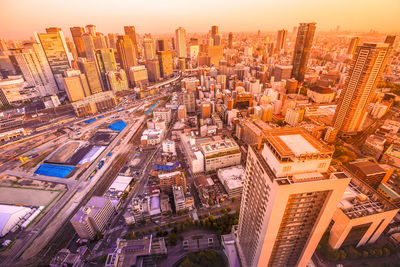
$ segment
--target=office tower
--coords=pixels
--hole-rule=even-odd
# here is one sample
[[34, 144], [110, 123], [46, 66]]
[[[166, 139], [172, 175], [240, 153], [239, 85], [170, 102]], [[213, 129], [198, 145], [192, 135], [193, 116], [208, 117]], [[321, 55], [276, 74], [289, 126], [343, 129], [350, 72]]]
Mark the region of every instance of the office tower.
[[97, 32], [96, 30], [96, 26], [94, 25], [93, 25], [89, 24], [91, 25], [86, 25], [86, 32], [92, 36], [95, 36]]
[[375, 89], [384, 69], [389, 56], [389, 44], [385, 44], [365, 43], [365, 44], [358, 46], [353, 56], [352, 65], [349, 70], [347, 79], [344, 88], [341, 93], [333, 120], [333, 127], [341, 133], [353, 133], [361, 130], [367, 115], [367, 109], [375, 94]]
[[176, 37], [176, 45], [177, 57], [181, 57], [185, 58], [187, 57], [186, 42], [186, 32], [184, 28], [180, 27], [175, 31]]
[[157, 53], [160, 67], [160, 73], [161, 77], [165, 78], [173, 74], [173, 63], [172, 52], [170, 51], [161, 51]]
[[86, 57], [85, 48], [83, 41], [82, 36], [85, 32], [83, 27], [71, 27], [70, 29], [73, 40], [74, 43], [77, 51], [78, 57]]
[[78, 60], [77, 64], [80, 71], [86, 75], [90, 91], [90, 94], [94, 94], [102, 92], [102, 88], [100, 78], [98, 74], [96, 63], [92, 61], [86, 61], [83, 59], [79, 60]]
[[137, 56], [138, 49], [137, 44], [136, 34], [135, 27], [133, 26], [124, 26], [124, 31], [126, 36], [127, 34], [131, 40], [133, 46], [135, 50], [135, 56]]
[[276, 49], [277, 52], [281, 52], [281, 51], [286, 49], [286, 48], [287, 30], [281, 29], [283, 30], [279, 30], [277, 34]]
[[107, 48], [106, 40], [105, 39], [104, 34], [100, 33], [96, 33], [96, 36], [93, 37], [93, 41], [95, 49], [102, 49]]
[[119, 58], [121, 65], [121, 67], [126, 71], [124, 72], [129, 73], [130, 66], [131, 67], [137, 65], [136, 57], [134, 44], [132, 43], [131, 39], [132, 38], [127, 35], [121, 35], [123, 36], [118, 36], [117, 45], [118, 58]]
[[114, 34], [110, 33], [106, 36], [108, 36], [109, 43], [109, 47], [107, 48], [112, 48], [116, 50], [117, 34]]
[[[73, 41], [67, 39], [66, 41], [67, 47], [70, 52], [71, 53], [74, 60], [76, 61], [78, 58], [78, 56], [76, 48]], [[71, 64], [72, 66], [72, 61]]]
[[348, 49], [347, 54], [352, 55], [353, 55], [356, 50], [357, 47], [360, 43], [360, 38], [358, 37], [353, 37], [350, 42]]
[[0, 39], [0, 51], [7, 51], [8, 49], [8, 48], [5, 41], [2, 39]]
[[186, 92], [188, 93], [183, 93], [181, 96], [181, 101], [180, 99], [181, 104], [186, 106], [186, 111], [190, 113], [195, 112], [196, 104], [196, 98], [194, 92]]
[[221, 46], [222, 44], [222, 35], [220, 34], [216, 34], [214, 38], [213, 45], [216, 46]]
[[145, 60], [155, 59], [155, 46], [154, 41], [153, 39], [149, 39], [145, 38], [143, 41], [144, 51], [144, 56]]
[[107, 225], [115, 213], [115, 209], [109, 198], [93, 196], [88, 202], [85, 206], [81, 207], [77, 213], [72, 217], [70, 221], [80, 238], [85, 239], [94, 239], [97, 233], [105, 231]]
[[95, 48], [93, 40], [93, 38], [90, 34], [86, 33], [85, 32], [82, 36], [82, 38], [85, 50], [86, 58], [89, 61], [94, 61], [95, 59], [95, 54], [94, 52]]
[[72, 55], [69, 52], [65, 40], [64, 36], [60, 28], [47, 28], [45, 33], [35, 33], [36, 40], [40, 43], [43, 49], [53, 74], [56, 80], [58, 88], [63, 90], [62, 76], [65, 70], [69, 69], [71, 66]]
[[274, 72], [274, 81], [278, 81], [277, 82], [282, 80], [286, 80], [290, 79], [292, 71], [292, 66], [279, 65], [275, 65]]
[[396, 39], [396, 35], [390, 35], [386, 36], [386, 37], [384, 42], [389, 44], [389, 45], [393, 47]]
[[113, 92], [127, 90], [129, 89], [127, 76], [124, 70], [122, 69], [119, 70], [111, 71], [107, 73], [108, 82], [110, 90], [115, 91]]
[[214, 39], [216, 35], [217, 33], [218, 35], [218, 26], [215, 26], [215, 25], [211, 27], [211, 35], [212, 39]]
[[15, 51], [15, 55], [10, 55], [10, 60], [16, 64], [24, 77], [29, 86], [33, 86], [37, 88], [39, 92], [42, 97], [49, 95], [53, 95], [58, 93], [58, 88], [52, 72], [44, 52], [42, 48], [38, 43], [34, 42], [25, 42], [22, 49]]
[[95, 51], [95, 55], [97, 64], [101, 79], [103, 90], [103, 91], [110, 90], [107, 83], [107, 72], [112, 71], [117, 69], [117, 66], [115, 58], [113, 49], [109, 48], [104, 48], [106, 49], [98, 49]]
[[293, 64], [292, 77], [293, 77], [300, 82], [304, 81], [305, 74], [309, 57], [310, 55], [313, 39], [316, 27], [316, 23], [300, 23], [299, 29], [298, 29], [294, 52], [292, 66]]
[[133, 86], [140, 87], [141, 87], [148, 84], [148, 73], [146, 67], [143, 65], [138, 65], [140, 66], [135, 66], [130, 68], [129, 73], [129, 80]]
[[202, 103], [201, 108], [201, 118], [203, 119], [210, 118], [211, 114], [211, 104], [209, 103]]
[[152, 59], [147, 61], [146, 62], [146, 66], [148, 73], [148, 78], [150, 82], [157, 82], [160, 78], [160, 70], [159, 63], [158, 59]]
[[88, 83], [85, 75], [81, 74], [79, 70], [76, 70], [76, 72], [71, 74], [66, 77], [63, 78], [63, 80], [67, 95], [69, 100], [72, 102], [81, 100], [90, 95], [90, 91]]
[[228, 48], [232, 49], [233, 47], [233, 34], [231, 31], [228, 36]]
[[156, 52], [165, 51], [169, 50], [168, 49], [168, 41], [165, 39], [158, 39], [156, 42]]
[[[327, 173], [334, 151], [309, 134], [304, 128], [283, 128], [263, 131], [258, 145], [250, 145], [247, 158], [246, 173], [243, 189], [237, 236], [239, 254], [244, 266], [307, 266], [321, 238], [328, 226], [335, 210], [350, 180], [351, 179], [341, 173]], [[262, 145], [261, 140], [266, 141]]]
[[194, 37], [190, 38], [190, 45], [199, 45], [199, 39], [197, 38], [192, 38]]

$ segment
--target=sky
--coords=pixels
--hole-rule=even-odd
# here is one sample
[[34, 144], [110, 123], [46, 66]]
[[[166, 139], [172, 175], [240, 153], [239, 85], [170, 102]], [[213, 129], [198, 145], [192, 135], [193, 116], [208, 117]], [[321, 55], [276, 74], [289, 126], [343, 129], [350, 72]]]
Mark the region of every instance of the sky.
[[134, 25], [138, 34], [149, 33], [171, 33], [180, 26], [184, 27], [187, 32], [207, 32], [211, 25], [218, 25], [221, 32], [238, 32], [273, 31], [283, 28], [290, 30], [301, 22], [317, 22], [317, 30], [325, 31], [336, 28], [339, 24], [340, 29], [355, 31], [367, 31], [371, 29], [387, 33], [400, 32], [400, 0], [254, 0], [109, 0], [0, 0], [0, 38], [7, 39], [26, 39], [33, 35], [33, 32], [45, 32], [45, 28], [54, 26], [62, 28], [65, 35], [70, 36], [69, 26], [84, 26], [88, 24], [94, 24], [99, 32], [108, 33], [123, 33], [123, 25]]

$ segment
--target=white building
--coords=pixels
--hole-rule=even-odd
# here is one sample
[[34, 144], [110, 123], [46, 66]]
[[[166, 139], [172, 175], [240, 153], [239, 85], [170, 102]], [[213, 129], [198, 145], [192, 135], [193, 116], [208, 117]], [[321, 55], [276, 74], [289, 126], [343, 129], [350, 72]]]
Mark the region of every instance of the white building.
[[243, 186], [243, 182], [245, 177], [245, 170], [242, 165], [236, 165], [238, 166], [227, 167], [229, 168], [218, 169], [217, 174], [220, 181], [224, 187], [228, 194], [230, 198], [235, 197], [240, 197], [242, 193]]
[[175, 31], [176, 37], [176, 46], [177, 56], [181, 58], [185, 58], [187, 57], [186, 44], [186, 32], [184, 28], [180, 27]]
[[183, 191], [182, 187], [173, 185], [175, 186], [172, 187], [173, 191], [173, 194], [176, 211], [182, 211], [186, 209], [186, 204], [184, 191]]
[[162, 140], [164, 136], [164, 130], [160, 129], [145, 129], [143, 133], [141, 139], [142, 144], [146, 145], [154, 145], [159, 144]]
[[216, 170], [220, 168], [237, 165], [241, 164], [240, 163], [241, 157], [241, 153], [239, 147], [233, 139], [227, 138], [225, 139], [212, 141], [201, 144], [200, 148], [204, 156], [205, 162], [204, 169], [206, 172]]
[[162, 108], [160, 108], [153, 111], [153, 117], [154, 119], [158, 118], [158, 119], [166, 121], [168, 123], [170, 123], [172, 118], [172, 113], [170, 109]]
[[204, 156], [203, 154], [196, 145], [195, 137], [191, 137], [185, 134], [181, 134], [180, 136], [182, 148], [189, 165], [192, 174], [204, 172]]
[[164, 140], [162, 143], [162, 148], [164, 153], [173, 154], [171, 155], [176, 155], [176, 149], [175, 142], [171, 140]]
[[31, 211], [31, 209], [26, 207], [19, 206], [5, 205], [1, 205], [0, 203], [0, 237], [4, 236], [9, 232], [16, 226], [20, 224], [20, 223]]

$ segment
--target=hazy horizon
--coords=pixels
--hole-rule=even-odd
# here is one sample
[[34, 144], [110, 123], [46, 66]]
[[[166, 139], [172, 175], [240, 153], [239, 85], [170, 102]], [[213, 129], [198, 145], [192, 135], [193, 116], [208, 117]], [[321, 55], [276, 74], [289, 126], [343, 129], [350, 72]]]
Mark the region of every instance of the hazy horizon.
[[150, 33], [159, 34], [171, 33], [181, 25], [189, 32], [207, 33], [211, 25], [218, 25], [221, 32], [240, 32], [273, 31], [283, 28], [290, 30], [301, 22], [317, 22], [317, 31], [328, 31], [339, 26], [341, 30], [358, 31], [367, 32], [371, 30], [388, 33], [400, 32], [400, 25], [398, 15], [400, 11], [400, 0], [327, 0], [323, 1], [313, 0], [282, 0], [278, 2], [255, 0], [245, 2], [236, 0], [223, 0], [217, 1], [205, 0], [196, 4], [192, 1], [184, 1], [180, 0], [135, 2], [120, 0], [109, 1], [103, 0], [79, 0], [63, 1], [41, 0], [34, 1], [24, 0], [0, 0], [0, 39], [26, 39], [33, 36], [33, 32], [44, 32], [47, 27], [60, 27], [66, 36], [70, 36], [70, 27], [91, 24], [95, 24], [99, 32], [108, 33], [123, 33], [123, 25], [134, 25], [138, 34]]

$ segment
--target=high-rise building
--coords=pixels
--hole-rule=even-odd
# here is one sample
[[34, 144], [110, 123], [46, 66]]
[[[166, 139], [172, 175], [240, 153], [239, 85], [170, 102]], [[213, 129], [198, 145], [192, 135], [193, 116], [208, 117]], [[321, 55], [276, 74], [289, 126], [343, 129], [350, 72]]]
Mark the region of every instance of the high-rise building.
[[[258, 144], [249, 146], [246, 169], [239, 219], [237, 238], [240, 257], [244, 266], [307, 266], [322, 236], [327, 228], [350, 179], [342, 173], [327, 173], [334, 151], [322, 143], [302, 128], [283, 128], [263, 131]], [[261, 140], [266, 140], [262, 145]]]
[[96, 36], [93, 37], [93, 41], [95, 49], [102, 49], [107, 48], [106, 40], [104, 34], [100, 33], [96, 33]]
[[10, 56], [11, 61], [17, 64], [17, 65], [29, 86], [36, 87], [42, 97], [49, 95], [53, 95], [58, 93], [57, 85], [50, 67], [47, 60], [44, 52], [42, 48], [38, 43], [34, 42], [25, 42], [22, 49], [18, 51], [15, 50], [15, 54]]
[[218, 30], [218, 26], [215, 25], [211, 27], [211, 36], [213, 40], [218, 33], [219, 33]]
[[132, 85], [138, 87], [149, 84], [148, 83], [148, 73], [146, 67], [143, 65], [138, 65], [140, 66], [135, 66], [130, 68], [129, 73], [129, 80]]
[[60, 28], [47, 28], [45, 33], [35, 33], [36, 40], [40, 43], [43, 49], [53, 74], [56, 80], [58, 86], [61, 90], [63, 87], [62, 78], [63, 72], [71, 67], [72, 55], [68, 50], [64, 36]]
[[353, 55], [356, 50], [357, 46], [359, 45], [361, 40], [360, 39], [359, 37], [353, 37], [350, 41], [350, 43], [348, 49], [347, 54], [352, 55]]
[[386, 37], [384, 42], [389, 44], [389, 45], [393, 47], [396, 39], [396, 35], [390, 35], [386, 36]]
[[367, 109], [375, 94], [375, 89], [384, 69], [389, 56], [390, 49], [389, 44], [364, 43], [364, 45], [358, 46], [354, 54], [351, 67], [343, 90], [340, 95], [333, 121], [333, 126], [341, 133], [353, 133], [361, 130], [367, 115]]
[[136, 31], [134, 26], [124, 26], [124, 31], [126, 36], [127, 34], [131, 40], [133, 46], [135, 50], [135, 56], [137, 56], [138, 51], [136, 35]]
[[161, 52], [157, 52], [158, 56], [159, 63], [160, 67], [160, 73], [161, 77], [165, 78], [173, 74], [173, 63], [172, 52], [170, 51], [159, 51]]
[[291, 78], [292, 68], [292, 66], [280, 65], [275, 65], [274, 72], [274, 81], [276, 81], [287, 80]]
[[277, 52], [281, 52], [281, 50], [285, 50], [286, 48], [287, 30], [283, 29], [281, 30], [279, 30], [277, 34], [276, 49]]
[[78, 60], [77, 64], [80, 71], [86, 75], [91, 95], [92, 94], [94, 94], [102, 92], [102, 88], [100, 79], [97, 68], [96, 63], [92, 61], [86, 61], [83, 59], [79, 60]]
[[7, 45], [5, 41], [6, 40], [0, 39], [0, 51], [7, 51], [8, 49]]
[[168, 41], [165, 39], [158, 39], [156, 42], [156, 52], [165, 51], [169, 50], [168, 49]]
[[71, 27], [70, 29], [73, 40], [74, 43], [77, 51], [78, 57], [86, 57], [85, 48], [83, 41], [82, 36], [85, 32], [83, 27]]
[[102, 49], [97, 49], [95, 52], [96, 61], [101, 79], [103, 90], [105, 91], [111, 89], [108, 87], [107, 78], [107, 72], [115, 70], [117, 70], [117, 67], [113, 49], [111, 48], [106, 48]]
[[195, 112], [196, 106], [196, 100], [194, 92], [186, 92], [188, 93], [183, 93], [181, 96], [181, 101], [180, 99], [181, 104], [186, 106], [187, 113], [188, 112]]
[[180, 27], [175, 31], [176, 37], [176, 46], [177, 56], [180, 57], [186, 58], [187, 57], [186, 40], [186, 32], [184, 28]]
[[300, 82], [304, 81], [305, 74], [309, 57], [310, 55], [313, 39], [316, 27], [316, 23], [300, 23], [300, 25], [297, 34], [294, 52], [292, 66], [293, 64], [292, 77], [293, 77]]
[[160, 78], [160, 70], [159, 63], [158, 59], [151, 59], [146, 62], [146, 66], [148, 74], [148, 78], [150, 82], [157, 82]]
[[93, 38], [89, 33], [85, 33], [82, 35], [82, 39], [84, 47], [86, 58], [89, 61], [94, 61], [95, 59], [95, 48], [93, 40]]
[[120, 61], [121, 65], [121, 67], [126, 71], [124, 72], [129, 73], [129, 69], [137, 64], [136, 58], [135, 49], [134, 45], [131, 40], [131, 37], [127, 35], [120, 35], [122, 36], [118, 36], [117, 45], [118, 57]]
[[92, 36], [96, 36], [97, 31], [96, 30], [96, 26], [91, 24], [87, 25], [86, 26], [86, 32]]
[[151, 39], [145, 38], [143, 41], [144, 52], [144, 56], [145, 60], [155, 59], [155, 44], [153, 39]]
[[107, 35], [109, 43], [109, 47], [107, 48], [112, 48], [116, 50], [117, 34], [110, 33]]
[[64, 77], [63, 80], [66, 91], [68, 98], [71, 102], [82, 100], [86, 97], [90, 95], [90, 91], [88, 83], [85, 75], [81, 74], [79, 70], [75, 70], [74, 72], [69, 75], [67, 73], [67, 77]]
[[202, 103], [201, 108], [201, 118], [203, 119], [210, 118], [211, 114], [211, 104], [209, 103]]
[[231, 31], [228, 36], [228, 48], [232, 49], [233, 47], [233, 34]]

